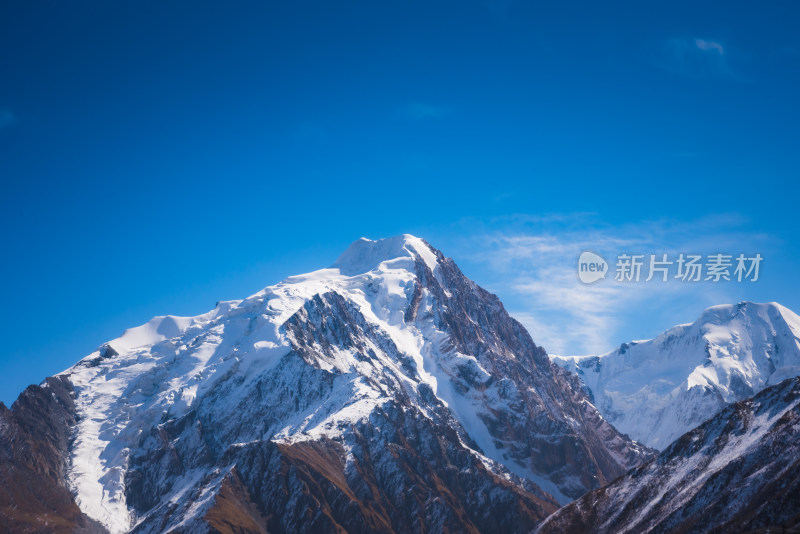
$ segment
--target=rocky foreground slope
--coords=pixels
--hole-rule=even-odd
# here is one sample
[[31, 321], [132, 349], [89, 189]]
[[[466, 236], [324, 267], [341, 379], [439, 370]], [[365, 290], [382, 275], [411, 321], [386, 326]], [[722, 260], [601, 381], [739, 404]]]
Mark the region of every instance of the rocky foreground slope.
[[731, 405], [703, 424], [680, 437], [653, 460], [635, 469], [606, 487], [592, 492], [556, 512], [538, 530], [539, 534], [584, 533], [669, 533], [800, 532], [800, 378], [792, 378], [767, 388], [752, 398]]

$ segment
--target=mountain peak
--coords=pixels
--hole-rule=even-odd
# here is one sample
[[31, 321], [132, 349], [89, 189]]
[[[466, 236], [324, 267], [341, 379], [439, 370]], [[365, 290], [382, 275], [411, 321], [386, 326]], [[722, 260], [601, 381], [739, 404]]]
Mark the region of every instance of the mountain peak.
[[694, 322], [673, 327], [653, 339], [623, 345], [618, 349], [600, 356], [552, 357], [554, 362], [576, 373], [592, 393], [597, 407], [604, 416], [622, 432], [651, 447], [662, 448], [715, 413], [727, 404], [750, 397], [764, 388], [787, 378], [800, 375], [800, 318], [792, 311], [777, 303], [740, 302], [709, 307]]
[[789, 322], [797, 322], [798, 318], [796, 314], [787, 308], [776, 302], [760, 303], [748, 301], [743, 301], [736, 304], [724, 304], [712, 306], [704, 310], [696, 322], [702, 324], [725, 324], [730, 322], [738, 316], [742, 316], [770, 318], [775, 319], [780, 317]]
[[[470, 281], [454, 264], [420, 237], [403, 235], [381, 240], [359, 239], [330, 268], [290, 277], [247, 298], [218, 304], [215, 309], [193, 318], [160, 316], [100, 348], [58, 376], [73, 386], [75, 422], [64, 431], [73, 438], [62, 480], [84, 513], [114, 533], [164, 531], [174, 528], [198, 532], [217, 495], [226, 495], [232, 484], [261, 500], [254, 505], [268, 512], [267, 531], [290, 532], [321, 503], [294, 506], [308, 495], [332, 495], [331, 507], [346, 531], [363, 532], [364, 519], [378, 513], [367, 509], [351, 523], [356, 488], [373, 487], [388, 499], [380, 504], [381, 524], [400, 525], [396, 530], [412, 530], [411, 520], [453, 531], [526, 530], [564, 503], [619, 476], [650, 454], [611, 427], [590, 403], [577, 378], [555, 367], [519, 323], [508, 315], [498, 298]], [[493, 529], [480, 518], [462, 520], [469, 510], [483, 510], [473, 498], [487, 490], [524, 515], [498, 515], [515, 526], [506, 529], [492, 516]], [[458, 473], [459, 500], [442, 499], [438, 473]], [[315, 473], [306, 483], [317, 489], [303, 491], [301, 481], [281, 475], [299, 462], [299, 473]], [[446, 502], [421, 515], [408, 511], [422, 503]], [[323, 466], [335, 482], [330, 487], [316, 466]], [[374, 465], [391, 474], [373, 481]], [[178, 511], [169, 503], [185, 502]], [[530, 451], [546, 451], [535, 459]], [[271, 499], [286, 494], [288, 501]]]
[[409, 234], [403, 234], [388, 238], [373, 240], [363, 237], [353, 242], [331, 267], [339, 269], [343, 275], [352, 276], [368, 272], [376, 269], [382, 264], [389, 262], [421, 259], [433, 271], [437, 264], [437, 256], [435, 250], [424, 240]]

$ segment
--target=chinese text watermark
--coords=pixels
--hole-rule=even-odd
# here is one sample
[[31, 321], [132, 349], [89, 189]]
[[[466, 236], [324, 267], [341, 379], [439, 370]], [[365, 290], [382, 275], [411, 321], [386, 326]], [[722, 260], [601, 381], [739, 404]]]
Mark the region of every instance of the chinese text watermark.
[[[760, 253], [749, 255], [742, 254], [734, 255], [718, 253], [704, 256], [699, 254], [630, 254], [624, 253], [616, 256], [614, 280], [618, 282], [661, 281], [678, 280], [682, 282], [695, 282], [708, 281], [712, 282], [729, 281], [741, 282], [745, 281], [756, 282], [759, 278], [759, 271], [763, 258]], [[578, 276], [581, 281], [588, 284], [606, 278], [610, 266], [601, 256], [588, 251], [581, 254], [578, 261]]]

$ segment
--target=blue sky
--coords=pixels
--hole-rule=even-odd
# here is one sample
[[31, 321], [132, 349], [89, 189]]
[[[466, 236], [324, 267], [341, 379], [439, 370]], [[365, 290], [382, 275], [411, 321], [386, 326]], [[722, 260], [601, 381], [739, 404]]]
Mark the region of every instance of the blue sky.
[[[424, 237], [456, 260], [470, 277], [497, 293], [542, 344], [554, 352], [603, 352], [626, 340], [652, 336], [673, 324], [693, 320], [706, 305], [740, 300], [775, 301], [800, 310], [796, 270], [800, 260], [797, 216], [799, 145], [800, 9], [795, 2], [433, 2], [272, 2], [221, 4], [212, 2], [62, 3], [3, 2], [0, 8], [0, 211], [3, 233], [0, 400], [10, 403], [25, 386], [64, 369], [102, 343], [158, 314], [195, 315], [211, 309], [216, 301], [244, 297], [288, 275], [330, 265], [353, 239], [410, 233]], [[584, 247], [612, 253], [629, 246], [643, 252], [762, 253], [765, 258], [759, 283], [580, 286], [567, 275]]]

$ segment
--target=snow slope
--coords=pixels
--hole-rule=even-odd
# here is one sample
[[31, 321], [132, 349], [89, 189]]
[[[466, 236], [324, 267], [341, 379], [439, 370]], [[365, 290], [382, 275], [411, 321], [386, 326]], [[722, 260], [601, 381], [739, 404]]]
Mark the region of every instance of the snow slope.
[[576, 373], [591, 392], [595, 406], [620, 431], [653, 448], [662, 449], [679, 436], [712, 416], [729, 403], [748, 398], [765, 387], [789, 377], [800, 375], [800, 317], [780, 304], [743, 302], [736, 305], [722, 305], [709, 308], [694, 323], [676, 326], [652, 340], [626, 343], [616, 350], [600, 356], [550, 357], [553, 362]]

